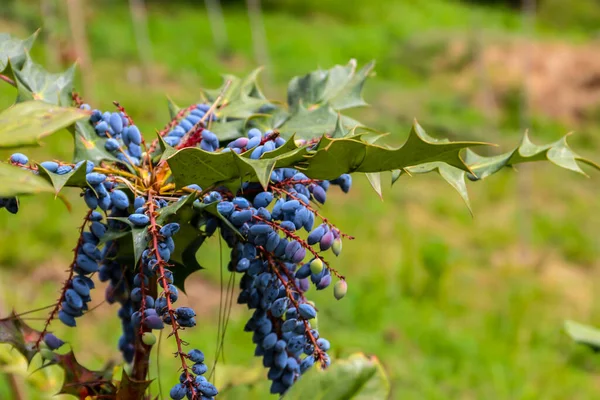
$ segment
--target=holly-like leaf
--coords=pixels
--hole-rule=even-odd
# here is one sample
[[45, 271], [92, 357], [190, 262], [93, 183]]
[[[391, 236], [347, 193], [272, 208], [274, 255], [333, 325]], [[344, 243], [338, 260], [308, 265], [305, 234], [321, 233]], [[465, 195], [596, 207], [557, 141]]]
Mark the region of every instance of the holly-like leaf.
[[131, 379], [124, 369], [123, 371], [121, 380], [116, 394], [116, 400], [143, 399], [146, 391], [152, 382], [152, 380], [139, 381]]
[[288, 85], [288, 104], [293, 113], [303, 106], [309, 108], [312, 106], [321, 106], [327, 103], [336, 110], [341, 110], [354, 107], [366, 105], [361, 93], [365, 81], [373, 69], [375, 64], [373, 61], [364, 66], [360, 71], [356, 72], [357, 61], [352, 58], [346, 66], [337, 65], [327, 70], [317, 70], [303, 76], [294, 77]]
[[89, 118], [90, 113], [84, 110], [68, 107], [61, 107], [40, 101], [30, 101], [16, 104], [0, 113], [0, 148], [5, 148], [18, 147], [32, 145], [38, 145], [40, 139], [68, 126], [79, 120]]
[[75, 67], [74, 65], [62, 73], [50, 73], [44, 69], [41, 65], [34, 63], [28, 54], [22, 68], [17, 69], [11, 64], [17, 85], [18, 95], [17, 101], [20, 102], [31, 100], [40, 100], [57, 105], [71, 105], [71, 94], [73, 90], [73, 83]]
[[463, 148], [482, 144], [478, 142], [460, 142], [438, 141], [427, 136], [416, 123], [406, 143], [398, 149], [391, 149], [360, 140], [360, 135], [337, 139], [322, 137], [313, 152], [304, 147], [300, 147], [270, 159], [267, 152], [264, 159], [254, 160], [239, 156], [233, 152], [219, 153], [211, 153], [195, 148], [182, 149], [168, 159], [176, 184], [180, 187], [195, 183], [203, 187], [242, 179], [246, 181], [258, 181], [265, 186], [273, 168], [292, 167], [300, 169], [308, 176], [315, 179], [334, 179], [345, 173], [357, 172], [374, 173], [403, 168], [431, 162], [443, 162], [469, 172], [468, 168], [462, 161], [459, 154]]
[[282, 398], [286, 400], [316, 399], [339, 400], [384, 400], [388, 398], [390, 391], [389, 381], [380, 362], [375, 357], [367, 357], [362, 354], [354, 354], [347, 359], [335, 361], [328, 369], [324, 370], [314, 367], [300, 377]]
[[47, 179], [53, 186], [56, 194], [57, 194], [66, 186], [83, 188], [88, 186], [86, 178], [86, 164], [83, 163], [69, 173], [61, 175], [51, 172], [46, 169], [40, 164], [38, 164], [38, 170], [40, 176]]
[[74, 162], [78, 162], [84, 160], [88, 160], [93, 162], [98, 165], [102, 161], [107, 161], [118, 162], [118, 159], [105, 149], [106, 138], [103, 138], [97, 135], [93, 127], [88, 120], [75, 122], [75, 125], [70, 128], [70, 130], [74, 138], [74, 145], [75, 149], [74, 158]]
[[84, 397], [88, 395], [91, 396], [114, 396], [118, 390], [111, 381], [112, 375], [112, 365], [108, 365], [104, 370], [96, 371], [90, 370], [79, 363], [72, 351], [64, 355], [55, 354], [54, 359], [48, 365], [55, 364], [60, 366], [65, 372], [64, 382], [59, 394], [70, 394], [76, 396], [81, 397], [82, 393], [85, 393]]
[[239, 137], [244, 135], [244, 128], [246, 125], [246, 121], [241, 119], [235, 120], [224, 122], [218, 121], [210, 123], [212, 124], [208, 128], [211, 132], [215, 133], [221, 142], [227, 142], [235, 139]]
[[472, 210], [466, 184], [466, 173], [462, 170], [442, 162], [433, 162], [405, 168], [404, 170], [394, 170], [392, 173], [392, 185], [396, 182], [405, 171], [408, 175], [421, 174], [432, 172], [436, 172], [457, 191], [465, 203], [471, 214], [472, 214]]
[[448, 139], [440, 140], [435, 139], [428, 135], [420, 125], [415, 120], [407, 141], [399, 148], [395, 149], [391, 149], [375, 145], [367, 146], [365, 152], [364, 159], [356, 169], [357, 172], [379, 172], [405, 168], [405, 167], [418, 165], [430, 162], [443, 162], [462, 170], [469, 171], [460, 155], [461, 150], [468, 147], [486, 145], [486, 143], [476, 142], [450, 142]]
[[[281, 125], [276, 127], [280, 132], [282, 136], [287, 138], [294, 134], [299, 138], [308, 140], [323, 135], [332, 133], [336, 130], [336, 126], [338, 121], [339, 115], [332, 107], [327, 105], [315, 108], [307, 108], [300, 104], [295, 112]], [[346, 116], [341, 116], [341, 123], [346, 127], [351, 129], [362, 124]]]
[[534, 145], [529, 138], [526, 131], [519, 146], [511, 151], [498, 156], [488, 157], [481, 156], [472, 151], [466, 151], [465, 161], [470, 167], [473, 174], [469, 175], [469, 179], [476, 180], [483, 179], [505, 167], [513, 166], [520, 163], [548, 160], [553, 163], [563, 168], [586, 175], [578, 163], [582, 162], [600, 170], [600, 166], [589, 160], [584, 158], [572, 151], [567, 142], [568, 134], [563, 137], [559, 140], [551, 144], [540, 146]]
[[443, 162], [435, 162], [404, 168], [404, 170], [397, 170], [392, 173], [392, 184], [405, 172], [409, 174], [419, 174], [433, 172], [438, 173], [457, 191], [471, 212], [470, 202], [466, 185], [466, 177], [473, 181], [482, 180], [497, 172], [501, 171], [504, 167], [508, 167], [527, 162], [548, 160], [559, 166], [586, 175], [577, 163], [582, 162], [595, 168], [600, 169], [598, 165], [590, 160], [584, 158], [571, 150], [566, 141], [568, 135], [553, 143], [548, 145], [539, 146], [532, 144], [526, 133], [518, 147], [499, 156], [481, 156], [470, 149], [466, 149], [465, 162], [472, 174]]
[[0, 163], [0, 197], [11, 197], [19, 195], [23, 195], [45, 193], [54, 193], [54, 187], [45, 179], [36, 175], [31, 171], [22, 169], [18, 167], [3, 163]]
[[175, 119], [181, 109], [168, 95], [167, 98], [169, 114], [171, 119]]
[[10, 345], [14, 348], [26, 358], [29, 364], [37, 352], [35, 345], [42, 332], [40, 332], [30, 327], [13, 312], [9, 317], [0, 319], [0, 343], [6, 343]]
[[39, 31], [37, 31], [28, 38], [24, 40], [17, 39], [6, 33], [0, 33], [0, 73], [4, 74], [12, 78], [14, 77], [12, 69], [9, 65], [9, 61], [12, 66], [17, 69], [21, 68], [26, 60], [26, 56], [38, 35]]
[[202, 212], [206, 212], [212, 215], [217, 218], [237, 235], [241, 238], [243, 238], [242, 234], [239, 231], [236, 227], [232, 225], [230, 221], [221, 214], [219, 213], [217, 208], [218, 202], [213, 202], [208, 204], [202, 203], [204, 202], [194, 203], [194, 208]]
[[263, 187], [265, 191], [269, 183], [270, 177], [276, 163], [276, 159], [270, 158], [262, 158], [258, 160], [254, 160], [243, 157], [234, 152], [230, 152], [234, 155], [234, 161], [237, 166], [239, 175], [241, 177], [246, 176], [250, 176], [258, 181]]
[[[221, 119], [225, 118], [244, 119], [254, 114], [263, 106], [270, 103], [262, 93], [258, 85], [257, 80], [261, 69], [260, 68], [251, 72], [244, 80], [233, 75], [223, 75], [224, 82], [220, 89], [212, 90], [204, 90], [203, 93], [209, 102], [214, 102], [220, 96], [222, 105], [217, 112], [217, 116]], [[224, 91], [226, 83], [229, 82], [229, 86]]]

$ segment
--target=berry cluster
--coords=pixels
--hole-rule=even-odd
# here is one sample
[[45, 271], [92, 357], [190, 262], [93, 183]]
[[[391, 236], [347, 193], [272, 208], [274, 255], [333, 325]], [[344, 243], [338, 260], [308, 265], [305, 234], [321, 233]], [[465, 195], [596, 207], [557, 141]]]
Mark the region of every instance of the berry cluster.
[[[347, 193], [353, 182], [348, 174], [331, 181], [316, 180], [293, 168], [274, 169], [266, 188], [255, 182], [244, 182], [239, 190], [233, 192], [225, 187], [214, 187], [206, 191], [194, 184], [177, 190], [164, 171], [165, 164], [150, 156], [157, 143], [147, 148], [139, 130], [119, 104], [117, 112], [92, 111], [90, 122], [105, 148], [119, 163], [96, 165], [89, 161], [70, 164], [48, 161], [39, 164], [49, 174], [66, 175], [85, 163], [86, 185], [81, 194], [89, 210], [83, 223], [72, 266], [57, 306], [48, 319], [48, 324], [56, 315], [66, 326], [76, 326], [76, 319], [88, 310], [94, 274], [103, 282], [108, 282], [105, 297], [109, 304], [118, 303], [122, 332], [118, 345], [125, 361], [134, 364], [157, 340], [152, 332], [170, 326], [170, 335], [175, 338], [182, 371], [179, 382], [170, 391], [171, 399], [212, 399], [219, 392], [204, 376], [208, 369], [201, 350], [184, 351], [180, 331], [196, 326], [196, 313], [190, 307], [175, 307], [180, 294], [173, 280], [177, 271], [170, 262], [181, 226], [176, 221], [160, 225], [157, 220], [164, 208], [174, 202], [192, 200], [193, 210], [203, 222], [204, 235], [211, 235], [218, 230], [232, 250], [228, 270], [243, 274], [238, 302], [254, 310], [244, 329], [253, 333], [256, 355], [262, 357], [270, 379], [272, 393], [282, 394], [306, 371], [315, 364], [325, 367], [330, 364], [329, 344], [314, 327], [318, 309], [305, 296], [312, 283], [317, 290], [327, 289], [335, 277], [334, 296], [339, 299], [345, 295], [347, 288], [344, 278], [329, 266], [324, 257], [326, 250], [340, 255], [344, 235], [317, 211], [318, 206], [325, 203], [330, 185], [338, 185]], [[246, 137], [237, 138], [222, 148], [217, 136], [204, 125], [216, 119], [212, 108], [204, 104], [195, 104], [182, 111], [161, 133], [165, 142], [175, 148], [198, 147], [205, 151], [246, 153], [253, 159], [263, 158], [286, 143], [277, 131], [262, 132], [255, 128], [249, 130]], [[119, 234], [135, 228], [148, 244], [136, 266], [126, 255]], [[10, 159], [12, 164], [39, 174], [39, 167], [17, 152]], [[49, 349], [58, 348], [62, 342], [46, 331], [47, 323], [42, 336]], [[15, 211], [16, 199], [1, 199], [0, 204]], [[217, 215], [204, 210], [207, 204], [216, 204]], [[157, 175], [168, 177], [156, 186]], [[164, 196], [163, 187], [172, 187]], [[82, 103], [81, 108], [90, 110], [88, 105]], [[313, 143], [300, 143], [312, 147]]]

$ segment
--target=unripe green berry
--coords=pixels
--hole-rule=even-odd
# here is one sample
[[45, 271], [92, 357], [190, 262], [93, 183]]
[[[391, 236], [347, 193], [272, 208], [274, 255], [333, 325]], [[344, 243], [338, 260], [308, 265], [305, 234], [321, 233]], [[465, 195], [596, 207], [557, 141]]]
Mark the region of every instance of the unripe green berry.
[[347, 290], [347, 284], [345, 280], [339, 280], [334, 286], [334, 297], [338, 300], [342, 299], [346, 294]]
[[316, 274], [320, 274], [323, 269], [323, 263], [321, 259], [317, 258], [316, 258], [312, 260], [310, 264], [310, 269], [312, 273], [313, 274], [318, 275]]
[[40, 351], [40, 353], [43, 359], [46, 360], [50, 360], [54, 359], [54, 353], [53, 351], [48, 349], [49, 348], [41, 348]]
[[341, 238], [336, 238], [333, 243], [332, 246], [332, 250], [335, 255], [338, 256], [341, 254], [342, 250], [342, 242]]
[[145, 345], [149, 346], [153, 346], [156, 342], [156, 336], [151, 332], [144, 332], [142, 336], [142, 341]]

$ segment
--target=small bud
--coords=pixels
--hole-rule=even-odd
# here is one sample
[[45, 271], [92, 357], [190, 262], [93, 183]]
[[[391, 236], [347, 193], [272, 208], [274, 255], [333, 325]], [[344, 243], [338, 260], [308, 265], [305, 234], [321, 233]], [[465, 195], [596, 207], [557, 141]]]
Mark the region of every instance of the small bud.
[[347, 292], [347, 284], [345, 280], [339, 280], [334, 286], [334, 297], [338, 300], [342, 299], [346, 294]]

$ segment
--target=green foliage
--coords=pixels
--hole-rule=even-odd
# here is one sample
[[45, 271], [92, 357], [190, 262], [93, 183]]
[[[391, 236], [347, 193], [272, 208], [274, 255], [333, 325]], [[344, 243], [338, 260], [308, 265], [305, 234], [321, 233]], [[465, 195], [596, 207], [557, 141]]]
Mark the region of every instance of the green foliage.
[[309, 371], [282, 397], [286, 400], [298, 400], [310, 398], [318, 398], [336, 400], [346, 400], [355, 399], [359, 400], [378, 399], [385, 399], [389, 398], [390, 388], [386, 375], [380, 362], [375, 357], [367, 357], [362, 354], [355, 354], [344, 360], [340, 360], [325, 371], [313, 368]]
[[38, 145], [40, 139], [66, 127], [70, 126], [76, 121], [89, 118], [89, 113], [83, 110], [69, 107], [61, 107], [42, 101], [25, 101], [27, 102], [18, 103], [7, 109], [0, 112], [0, 148], [7, 148], [31, 145]]
[[[257, 160], [249, 159], [249, 154], [209, 153], [193, 148], [174, 152], [163, 144], [161, 148], [173, 175], [174, 182], [180, 187], [190, 183], [198, 183], [207, 188], [218, 185], [238, 187], [241, 181], [257, 181], [267, 187], [272, 169], [278, 167], [292, 167], [303, 170], [310, 178], [332, 179], [349, 172], [365, 173], [377, 192], [381, 193], [380, 172], [389, 171], [416, 173], [437, 171], [456, 188], [467, 202], [464, 174], [476, 180], [484, 178], [508, 166], [530, 161], [549, 160], [562, 167], [582, 173], [577, 161], [597, 166], [570, 151], [564, 140], [548, 146], [535, 146], [525, 139], [518, 149], [497, 157], [481, 157], [467, 148], [482, 143], [441, 141], [428, 136], [419, 125], [415, 124], [405, 144], [397, 149], [374, 144], [380, 136], [356, 121], [339, 114], [340, 110], [365, 104], [360, 92], [372, 67], [371, 63], [356, 73], [352, 60], [346, 67], [339, 66], [292, 79], [288, 88], [288, 103], [286, 108], [266, 99], [256, 83], [256, 71], [244, 80], [227, 75], [228, 90], [205, 91], [206, 97], [215, 101], [220, 98], [218, 115], [226, 120], [211, 127], [226, 141], [238, 137], [243, 130], [256, 124], [277, 128], [286, 137], [290, 138], [285, 146]], [[348, 390], [357, 398], [385, 398], [389, 389], [378, 364], [373, 360], [357, 357], [345, 363], [336, 364], [326, 373], [308, 378], [314, 371], [303, 378], [313, 394], [315, 382], [330, 398], [349, 398]], [[170, 221], [182, 222], [182, 243], [178, 242], [176, 247], [182, 254], [174, 254], [172, 259], [183, 273], [178, 273], [176, 285], [183, 289], [185, 277], [201, 268], [195, 257], [205, 238], [202, 230], [206, 222], [204, 213], [217, 214], [213, 205], [190, 206], [195, 196], [188, 196], [189, 201], [177, 203], [160, 211], [157, 221], [161, 224]], [[21, 70], [15, 70], [21, 99], [26, 97], [39, 98], [61, 104], [68, 100], [71, 73], [49, 75], [26, 59]], [[93, 143], [94, 133], [87, 123], [78, 122], [75, 128], [76, 154], [74, 159], [111, 160], [112, 156], [104, 151], [102, 142]], [[86, 186], [81, 169], [60, 177], [43, 170], [41, 175], [51, 181], [57, 193], [65, 186]], [[131, 227], [120, 236], [131, 240], [132, 257], [135, 262], [148, 242], [146, 230]], [[76, 361], [71, 355], [64, 359], [57, 356], [54, 361], [76, 372], [65, 381], [70, 385], [82, 376], [100, 381], [102, 374], [80, 370], [72, 366]], [[124, 372], [121, 383], [124, 399], [134, 391], [145, 389], [148, 382], [132, 382]], [[286, 397], [293, 398], [306, 390], [300, 382]], [[4, 183], [0, 186], [6, 195], [23, 194], [11, 188], [5, 189]], [[172, 116], [179, 108], [170, 102], [169, 106]], [[99, 387], [98, 392], [112, 391], [113, 387]], [[305, 142], [319, 135], [320, 140]]]
[[31, 171], [23, 170], [17, 167], [9, 165], [4, 163], [0, 163], [0, 196], [10, 197], [10, 196], [30, 194], [49, 193], [54, 192], [53, 187], [44, 179], [31, 173]]

